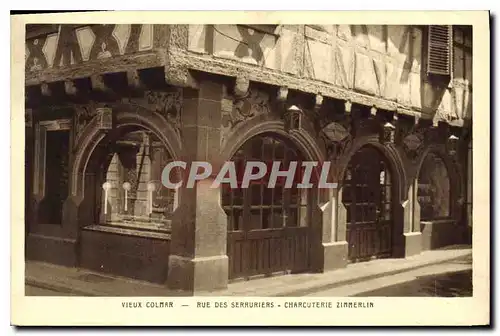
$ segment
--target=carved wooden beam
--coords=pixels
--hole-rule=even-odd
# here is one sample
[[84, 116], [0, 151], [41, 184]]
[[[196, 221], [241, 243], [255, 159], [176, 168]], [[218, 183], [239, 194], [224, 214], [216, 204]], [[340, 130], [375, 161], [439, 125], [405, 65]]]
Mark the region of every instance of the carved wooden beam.
[[127, 79], [128, 87], [135, 90], [139, 90], [144, 88], [144, 84], [141, 79], [138, 70], [130, 70], [126, 72]]
[[315, 99], [314, 112], [318, 114], [323, 104], [324, 99], [322, 95], [319, 92], [317, 95], [316, 93]]
[[280, 87], [278, 90], [276, 99], [278, 103], [285, 104], [288, 97], [288, 92], [289, 92], [287, 87]]
[[78, 90], [76, 86], [74, 81], [70, 80], [66, 80], [65, 82], [64, 80], [64, 88], [66, 95], [73, 96], [75, 96], [78, 92]]
[[393, 116], [393, 122], [396, 123], [398, 122], [399, 117], [396, 111], [395, 113], [394, 111]]
[[191, 73], [187, 67], [181, 66], [164, 66], [165, 77], [165, 81], [169, 84], [176, 86], [185, 87], [196, 89], [198, 88], [198, 83]]
[[90, 75], [91, 87], [93, 91], [102, 92], [107, 92], [111, 91], [104, 81], [104, 79], [102, 75], [92, 75], [91, 77]]
[[281, 111], [281, 113], [286, 114], [286, 104], [288, 100], [288, 92], [289, 94], [288, 88], [283, 86], [284, 87], [279, 87], [275, 98], [273, 103], [278, 111]]
[[352, 110], [352, 102], [350, 100], [346, 100], [344, 104], [345, 112], [347, 114], [351, 114]]
[[250, 80], [249, 82], [248, 78], [238, 76], [236, 79], [234, 89], [234, 95], [238, 98], [242, 98], [247, 96], [249, 92]]
[[40, 87], [41, 92], [43, 97], [48, 97], [52, 96], [52, 90], [50, 88], [48, 83], [42, 83]]

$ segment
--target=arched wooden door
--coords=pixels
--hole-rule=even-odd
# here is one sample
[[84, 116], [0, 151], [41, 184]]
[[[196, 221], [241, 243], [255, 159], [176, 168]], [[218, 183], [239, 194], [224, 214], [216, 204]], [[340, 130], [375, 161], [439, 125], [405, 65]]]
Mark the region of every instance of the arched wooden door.
[[[281, 162], [280, 170], [286, 170], [291, 161], [297, 161], [297, 167], [301, 166], [302, 157], [295, 147], [286, 141], [272, 135], [261, 135], [253, 138], [246, 142], [234, 155], [232, 159], [235, 164], [238, 177], [238, 188], [232, 188], [228, 185], [222, 185], [222, 206], [228, 216], [228, 242], [227, 251], [229, 259], [229, 279], [246, 278], [257, 275], [266, 275], [278, 272], [290, 271], [294, 272], [305, 271], [309, 266], [309, 235], [310, 209], [308, 205], [309, 189], [298, 189], [296, 184], [301, 182], [296, 178], [291, 188], [285, 188], [285, 179], [278, 178], [275, 188], [267, 188], [272, 162]], [[269, 168], [267, 173], [260, 181], [251, 181], [248, 188], [241, 188], [242, 175], [247, 161], [256, 161], [265, 162]]]
[[392, 203], [393, 185], [389, 168], [383, 156], [376, 148], [368, 146], [360, 149], [351, 159], [344, 176], [343, 201], [347, 211], [347, 239], [349, 246], [348, 259], [352, 262], [368, 260], [374, 258], [389, 257], [392, 253], [393, 207]]

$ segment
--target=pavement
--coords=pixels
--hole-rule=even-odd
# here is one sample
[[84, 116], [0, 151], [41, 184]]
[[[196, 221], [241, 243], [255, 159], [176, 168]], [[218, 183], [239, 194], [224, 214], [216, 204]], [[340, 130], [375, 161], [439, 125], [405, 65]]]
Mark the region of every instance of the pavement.
[[[402, 259], [382, 259], [348, 265], [346, 268], [334, 270], [323, 273], [312, 273], [292, 274], [254, 279], [250, 281], [240, 281], [230, 283], [227, 289], [214, 291], [195, 292], [195, 296], [240, 296], [271, 297], [298, 296], [355, 296], [389, 286], [396, 284], [401, 284], [412, 281], [421, 276], [451, 272], [470, 271], [472, 262], [472, 247], [460, 245], [432, 251], [426, 251], [418, 255]], [[192, 292], [173, 291], [160, 284], [156, 284], [100, 273], [78, 268], [71, 268], [27, 260], [25, 272], [26, 295], [67, 296], [193, 296]]]

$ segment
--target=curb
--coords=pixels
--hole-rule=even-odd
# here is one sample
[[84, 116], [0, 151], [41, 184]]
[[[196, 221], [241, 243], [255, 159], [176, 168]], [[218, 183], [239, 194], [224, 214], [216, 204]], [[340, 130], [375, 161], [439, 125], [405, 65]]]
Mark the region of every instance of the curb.
[[430, 266], [433, 266], [462, 259], [472, 255], [472, 252], [458, 257], [436, 261], [414, 266], [412, 266], [396, 270], [383, 273], [372, 274], [357, 278], [353, 279], [348, 279], [344, 280], [334, 283], [326, 284], [308, 288], [282, 292], [271, 295], [276, 297], [295, 296], [305, 296], [309, 294], [315, 293], [320, 291], [332, 289], [347, 285], [356, 284], [361, 282], [368, 281], [379, 278], [389, 276], [395, 275], [406, 272], [411, 271]]
[[79, 290], [69, 287], [52, 283], [45, 282], [32, 278], [27, 277], [25, 280], [25, 285], [26, 285], [43, 289], [55, 291], [67, 294], [74, 294], [80, 296], [99, 296], [99, 294]]
[[[259, 296], [274, 297], [299, 296], [303, 296], [325, 290], [332, 289], [347, 285], [354, 284], [383, 277], [395, 275], [430, 266], [437, 265], [462, 259], [472, 255], [472, 252], [456, 257], [439, 260], [399, 269], [382, 273], [371, 274], [360, 277], [343, 280], [333, 283], [320, 284], [320, 285], [307, 288], [271, 293], [267, 293], [264, 295], [256, 295]], [[31, 277], [25, 277], [25, 285], [59, 292], [67, 294], [74, 294], [78, 296], [90, 296], [94, 297], [99, 296], [117, 296], [109, 293], [100, 293], [93, 291], [85, 291], [54, 283], [41, 281]], [[228, 294], [220, 293], [221, 296], [234, 296], [236, 295]]]

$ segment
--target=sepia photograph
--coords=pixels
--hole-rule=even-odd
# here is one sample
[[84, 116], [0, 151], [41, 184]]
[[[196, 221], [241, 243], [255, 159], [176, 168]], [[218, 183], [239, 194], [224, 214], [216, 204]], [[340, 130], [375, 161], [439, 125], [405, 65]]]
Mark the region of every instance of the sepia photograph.
[[[330, 314], [369, 315], [412, 302], [462, 303], [461, 316], [472, 316], [464, 300], [482, 299], [469, 307], [489, 322], [489, 81], [486, 77], [475, 92], [478, 45], [489, 49], [488, 12], [477, 12], [445, 21], [434, 13], [435, 24], [412, 23], [412, 12], [405, 12], [407, 24], [368, 19], [369, 13], [307, 20], [268, 19], [242, 12], [218, 21], [205, 14], [205, 21], [175, 22], [171, 13], [156, 12], [150, 23], [138, 21], [131, 12], [72, 16], [61, 14], [19, 16], [17, 51], [12, 60], [23, 72], [19, 74], [19, 107], [12, 110], [20, 124], [15, 135], [25, 162], [15, 166], [25, 190], [13, 190], [25, 225], [16, 222], [11, 245], [18, 250], [18, 300], [59, 298], [50, 304], [65, 310], [63, 303], [92, 297], [92, 310], [109, 304], [119, 310], [153, 309], [160, 314], [180, 309], [197, 315], [209, 310], [218, 315], [233, 310], [264, 314]], [[479, 111], [474, 96], [482, 89], [487, 97]], [[487, 180], [479, 190], [475, 173]], [[473, 146], [484, 162], [473, 156]]]

